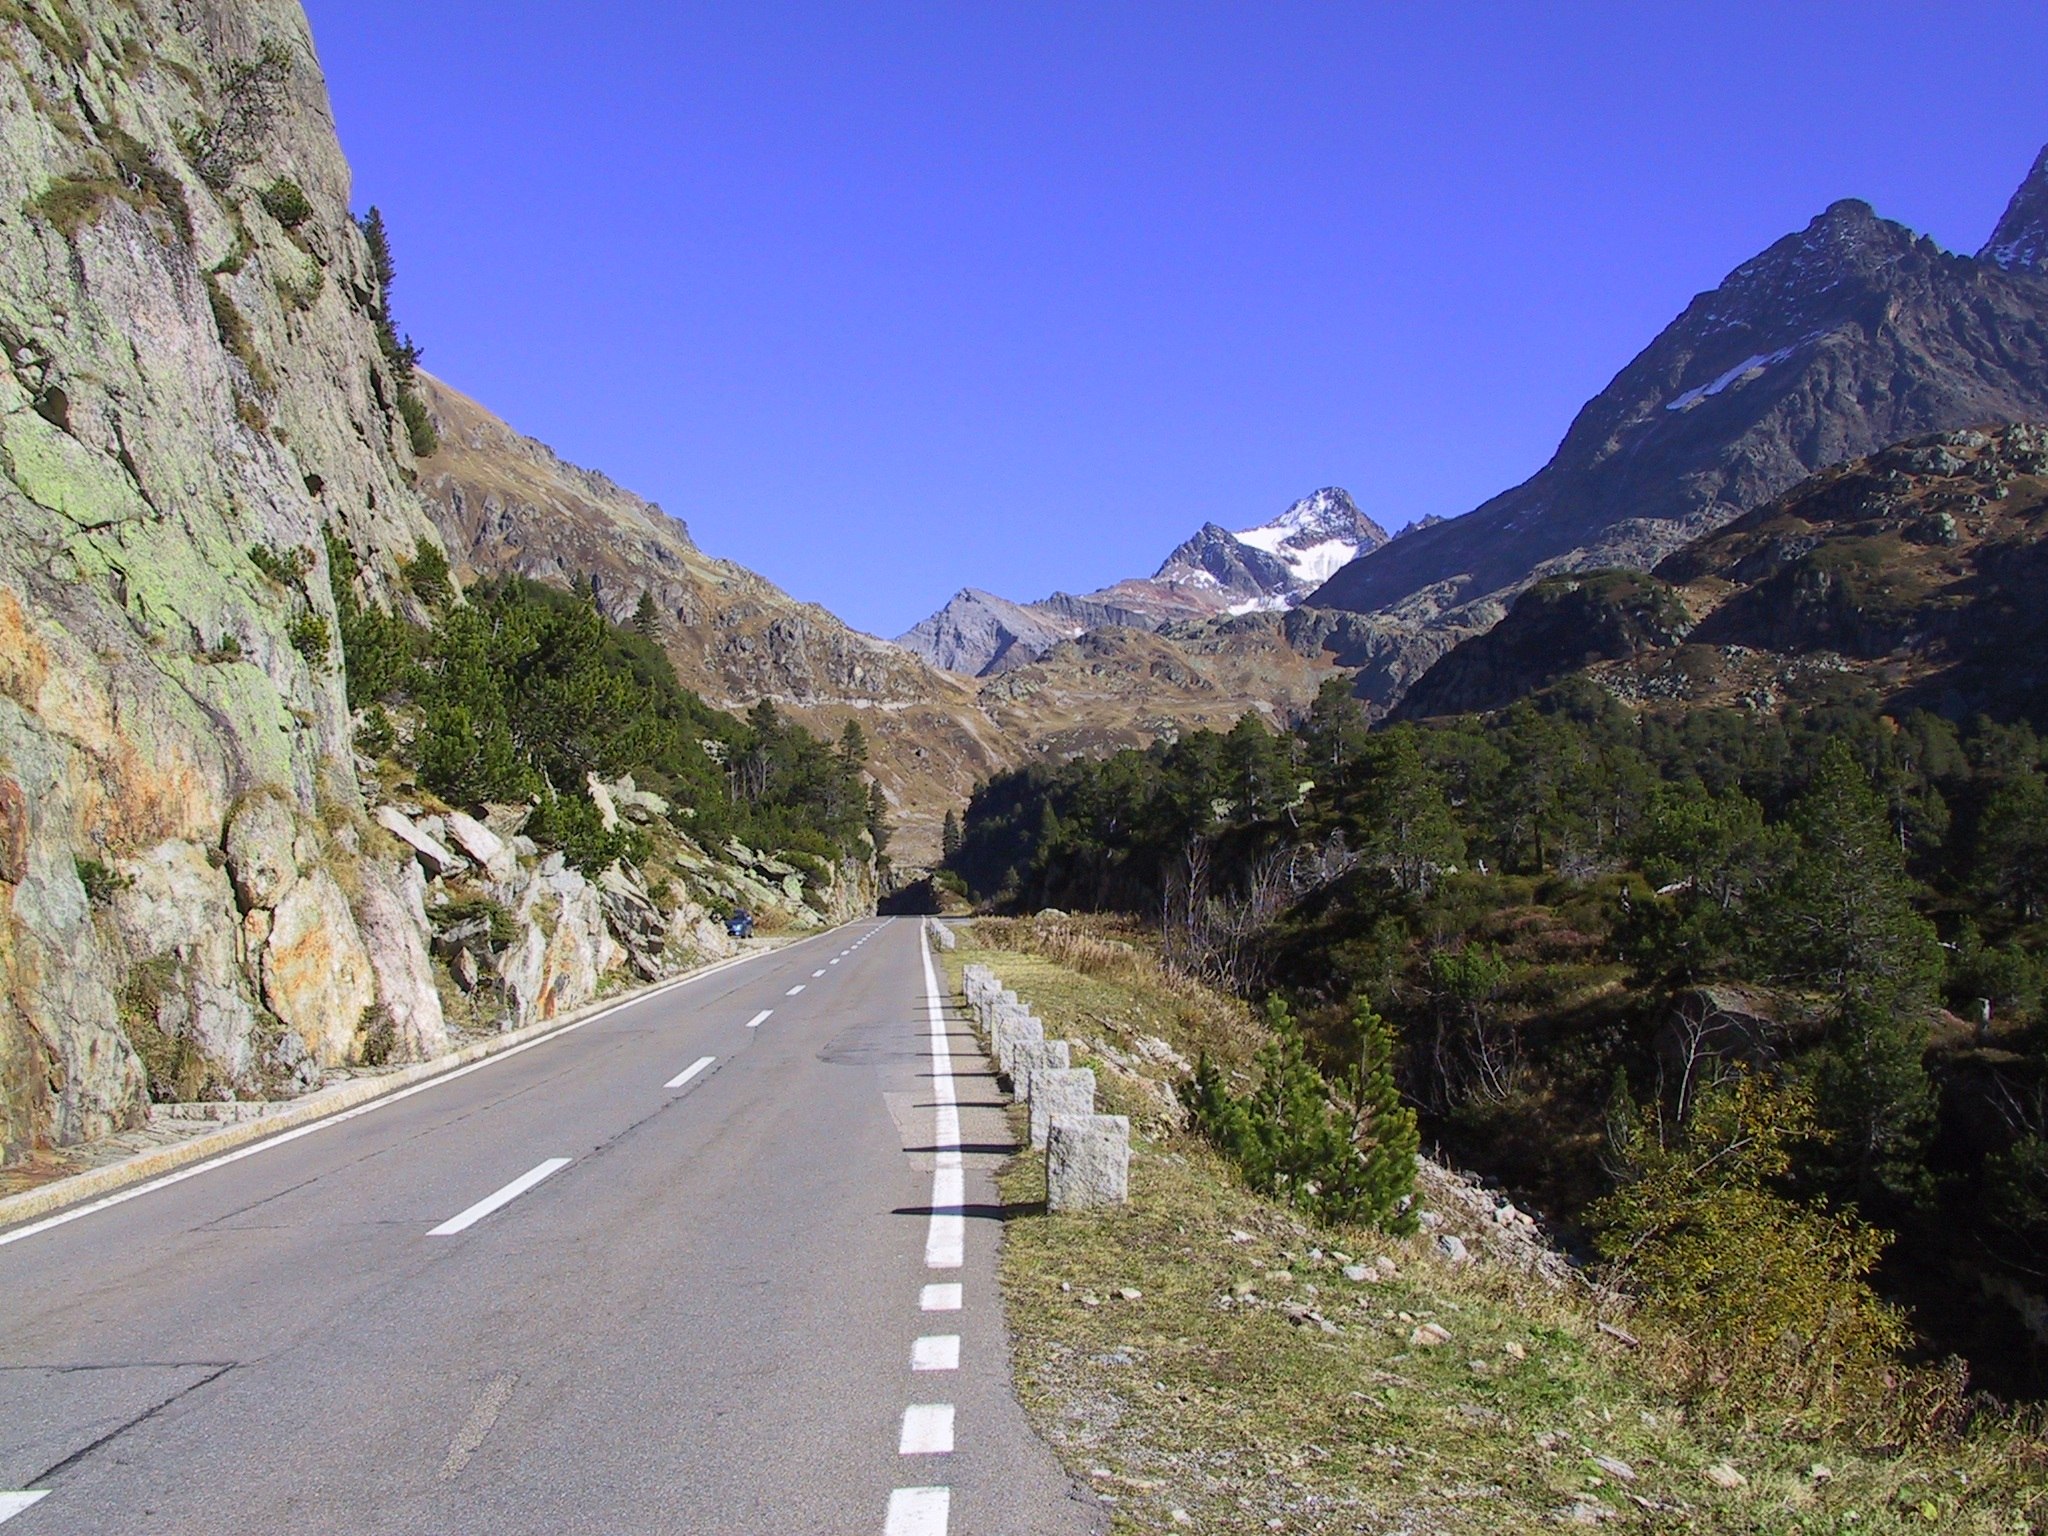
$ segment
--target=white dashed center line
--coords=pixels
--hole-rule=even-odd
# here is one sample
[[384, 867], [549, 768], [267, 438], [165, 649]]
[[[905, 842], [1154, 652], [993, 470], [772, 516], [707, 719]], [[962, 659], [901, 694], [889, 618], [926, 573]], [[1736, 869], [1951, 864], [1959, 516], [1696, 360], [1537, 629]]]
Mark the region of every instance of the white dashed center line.
[[955, 1282], [926, 1284], [922, 1289], [920, 1297], [920, 1307], [923, 1312], [960, 1311], [963, 1305], [962, 1284]]
[[964, 1171], [961, 1153], [960, 1124], [943, 1008], [929, 949], [920, 942], [926, 989], [935, 1102], [935, 1164], [926, 1251], [926, 1266], [933, 1269], [958, 1269], [964, 1264]]
[[898, 1488], [891, 1494], [883, 1536], [944, 1536], [948, 1528], [950, 1491], [943, 1487]]
[[745, 1026], [750, 1029], [757, 1028], [772, 1016], [773, 1010], [765, 1009], [758, 1012]]
[[899, 1455], [950, 1454], [954, 1447], [954, 1408], [952, 1404], [914, 1404], [905, 1409], [899, 1442]]
[[812, 973], [812, 979], [822, 978], [826, 974], [825, 969], [821, 968]]
[[665, 1088], [674, 1089], [682, 1087], [715, 1062], [716, 1057], [707, 1055], [698, 1059], [665, 1084]]
[[[5, 1521], [29, 1508], [47, 1495], [47, 1490], [25, 1490], [21, 1491], [0, 1491], [0, 1523]], [[935, 1490], [940, 1494], [938, 1525], [907, 1524], [900, 1528], [904, 1533], [921, 1533], [929, 1530], [941, 1532], [945, 1531], [946, 1505], [945, 1490]], [[900, 1529], [896, 1524], [895, 1501], [892, 1497], [889, 1530], [892, 1536]], [[913, 1494], [931, 1490], [903, 1490]]]
[[934, 1335], [920, 1337], [914, 1342], [912, 1352], [912, 1371], [946, 1371], [957, 1370], [959, 1366], [960, 1340], [959, 1335]]
[[805, 984], [799, 983], [788, 990], [787, 996], [795, 996], [801, 993], [805, 990]]
[[546, 1160], [484, 1199], [430, 1230], [429, 1234], [434, 1236], [453, 1235], [466, 1229], [537, 1185], [569, 1164], [571, 1160], [563, 1156]]

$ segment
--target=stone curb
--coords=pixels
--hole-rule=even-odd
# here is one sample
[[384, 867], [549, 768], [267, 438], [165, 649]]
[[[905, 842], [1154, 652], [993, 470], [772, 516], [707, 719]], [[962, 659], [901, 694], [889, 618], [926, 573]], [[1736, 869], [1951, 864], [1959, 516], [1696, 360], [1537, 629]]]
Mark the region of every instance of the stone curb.
[[373, 1077], [359, 1077], [317, 1091], [269, 1115], [242, 1121], [0, 1199], [0, 1234], [14, 1226], [349, 1109], [582, 1024], [603, 1013], [641, 1001], [672, 988], [834, 930], [826, 929], [743, 955], [730, 957], [587, 1004], [571, 1012], [469, 1045], [429, 1061]]

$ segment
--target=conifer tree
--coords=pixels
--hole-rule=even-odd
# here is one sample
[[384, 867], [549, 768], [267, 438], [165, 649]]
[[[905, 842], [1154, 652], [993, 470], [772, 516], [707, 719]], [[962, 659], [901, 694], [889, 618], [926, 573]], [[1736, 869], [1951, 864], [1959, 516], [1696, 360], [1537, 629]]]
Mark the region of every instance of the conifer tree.
[[1359, 1055], [1346, 1084], [1345, 1098], [1351, 1113], [1351, 1144], [1357, 1154], [1356, 1169], [1344, 1193], [1349, 1217], [1397, 1234], [1413, 1231], [1418, 1221], [1411, 1206], [1420, 1136], [1415, 1111], [1402, 1101], [1394, 1074], [1395, 1041], [1389, 1024], [1366, 1003], [1360, 1002], [1352, 1021], [1359, 1041]]
[[650, 590], [643, 589], [632, 618], [632, 627], [639, 635], [650, 641], [659, 641], [659, 615]]
[[947, 809], [943, 820], [941, 832], [941, 846], [942, 862], [949, 863], [959, 851], [962, 841], [962, 833], [959, 819], [955, 810]]

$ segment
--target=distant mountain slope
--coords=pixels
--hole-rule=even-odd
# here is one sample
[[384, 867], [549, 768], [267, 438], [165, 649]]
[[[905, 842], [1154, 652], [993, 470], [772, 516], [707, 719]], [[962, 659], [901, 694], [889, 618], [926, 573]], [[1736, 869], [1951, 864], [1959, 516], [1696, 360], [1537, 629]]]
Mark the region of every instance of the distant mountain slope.
[[1551, 577], [1528, 589], [1493, 631], [1467, 639], [1438, 661], [1407, 694], [1398, 713], [1410, 717], [1496, 709], [1577, 671], [1631, 702], [1773, 706], [1808, 689], [1860, 678], [1895, 710], [1926, 707], [1951, 717], [2048, 717], [2048, 427], [2020, 425], [1923, 437], [1827, 470], [1669, 556], [1653, 573], [1614, 571]]
[[1718, 288], [1697, 298], [1579, 414], [1550, 463], [1529, 480], [1464, 516], [1410, 534], [1349, 563], [1308, 600], [1313, 604], [1467, 632], [1486, 627], [1517, 588], [1548, 571], [1651, 564], [1681, 544], [1784, 490], [1815, 470], [1918, 434], [2048, 416], [2048, 287], [2036, 270], [2048, 207], [2048, 154], [2036, 164], [1980, 259], [1953, 255], [1857, 201], [1843, 201], [1733, 272]]
[[985, 676], [1029, 662], [1085, 627], [977, 589], [962, 589], [943, 607], [897, 640], [899, 645], [941, 669], [969, 676]]
[[662, 642], [684, 683], [721, 708], [742, 709], [765, 697], [820, 734], [835, 735], [849, 718], [859, 719], [874, 751], [873, 768], [898, 815], [901, 857], [936, 856], [939, 821], [981, 778], [1020, 755], [979, 710], [970, 687], [895, 646], [853, 630], [821, 607], [799, 602], [747, 568], [704, 554], [681, 522], [601, 474], [568, 463], [543, 444], [517, 432], [477, 402], [424, 373], [419, 376], [442, 446], [420, 465], [420, 491], [461, 575], [517, 574], [560, 585], [595, 578], [601, 608], [617, 621], [630, 620], [644, 590], [654, 599]]
[[1171, 552], [1152, 577], [1127, 579], [1085, 595], [1058, 593], [1037, 602], [1018, 603], [968, 588], [896, 641], [936, 666], [968, 676], [990, 676], [1040, 658], [1062, 641], [1102, 627], [1156, 630], [1166, 625], [1258, 611], [1290, 609], [1334, 571], [1362, 552], [1387, 543], [1387, 532], [1359, 509], [1347, 491], [1331, 486], [1301, 499], [1272, 521], [1236, 534], [1211, 521]]

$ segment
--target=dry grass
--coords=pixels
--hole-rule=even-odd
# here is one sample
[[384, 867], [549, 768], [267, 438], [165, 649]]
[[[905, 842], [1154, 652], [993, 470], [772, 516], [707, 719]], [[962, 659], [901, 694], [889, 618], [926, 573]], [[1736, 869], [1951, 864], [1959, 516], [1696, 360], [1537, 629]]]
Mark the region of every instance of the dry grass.
[[[1036, 1423], [1072, 1473], [1114, 1504], [1116, 1531], [1481, 1533], [1600, 1523], [1617, 1530], [1776, 1533], [2048, 1532], [2042, 1441], [2004, 1425], [1901, 1451], [1821, 1438], [1676, 1401], [1627, 1347], [1599, 1329], [1592, 1292], [1490, 1260], [1454, 1266], [1427, 1232], [1411, 1240], [1320, 1229], [1245, 1190], [1205, 1146], [1180, 1132], [1170, 1086], [1197, 1050], [1239, 1061], [1255, 1046], [1258, 1028], [1240, 1004], [1163, 973], [1128, 934], [1074, 920], [981, 922], [967, 930], [949, 965], [986, 962], [1098, 1071], [1105, 1108], [1135, 1115], [1131, 1206], [1119, 1213], [1020, 1216], [1005, 1227], [1003, 1278], [1017, 1384]], [[1464, 1229], [1487, 1204], [1433, 1174], [1427, 1182], [1449, 1229]], [[1044, 1194], [1040, 1159], [1022, 1157], [1004, 1175], [1005, 1202], [1029, 1210]], [[1345, 1261], [1385, 1258], [1365, 1282], [1343, 1276]], [[1412, 1342], [1425, 1322], [1449, 1335], [1433, 1347]]]

